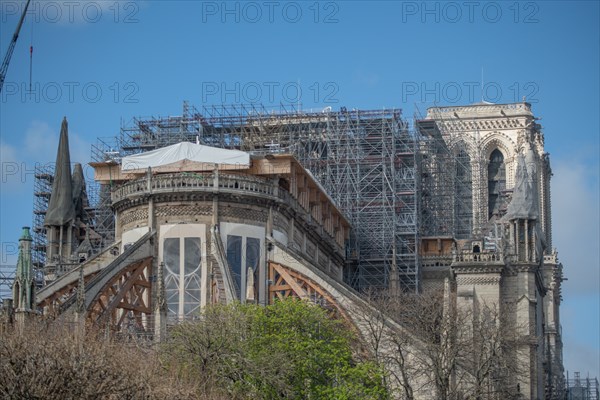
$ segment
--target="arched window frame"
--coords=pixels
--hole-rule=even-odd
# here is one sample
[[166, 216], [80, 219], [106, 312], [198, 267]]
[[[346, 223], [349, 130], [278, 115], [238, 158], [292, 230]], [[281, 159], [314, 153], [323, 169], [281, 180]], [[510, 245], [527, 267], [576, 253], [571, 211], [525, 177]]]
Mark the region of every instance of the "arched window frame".
[[[507, 179], [506, 160], [506, 156], [501, 148], [497, 147], [492, 149], [487, 159], [487, 205], [488, 210], [487, 217], [490, 221], [495, 215], [498, 216], [501, 205], [501, 192], [506, 189]], [[493, 171], [492, 168], [495, 166], [491, 163], [499, 163], [497, 170]], [[490, 173], [495, 173], [493, 178]], [[495, 157], [498, 161], [493, 161]], [[492, 200], [492, 196], [494, 196], [494, 200]]]

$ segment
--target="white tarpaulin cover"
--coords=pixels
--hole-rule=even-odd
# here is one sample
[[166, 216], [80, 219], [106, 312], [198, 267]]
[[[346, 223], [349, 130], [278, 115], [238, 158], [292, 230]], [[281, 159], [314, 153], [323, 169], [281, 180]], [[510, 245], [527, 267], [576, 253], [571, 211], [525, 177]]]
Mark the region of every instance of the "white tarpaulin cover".
[[188, 161], [193, 163], [212, 164], [223, 164], [242, 167], [250, 167], [250, 154], [240, 151], [223, 149], [187, 142], [182, 142], [173, 145], [139, 154], [123, 157], [121, 165], [121, 171], [145, 170], [149, 167], [153, 168], [162, 166], [175, 165], [179, 163]]

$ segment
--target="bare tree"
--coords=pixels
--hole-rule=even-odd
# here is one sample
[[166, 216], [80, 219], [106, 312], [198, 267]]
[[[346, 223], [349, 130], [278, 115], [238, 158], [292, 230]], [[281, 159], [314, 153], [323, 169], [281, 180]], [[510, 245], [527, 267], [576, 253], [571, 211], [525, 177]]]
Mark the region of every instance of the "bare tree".
[[140, 345], [134, 342], [122, 343], [105, 337], [103, 332], [88, 332], [85, 336], [72, 324], [60, 325], [57, 321], [50, 325], [43, 322], [30, 321], [22, 332], [15, 329], [0, 330], [0, 399], [146, 399], [150, 400], [170, 398], [185, 399], [198, 399], [192, 387], [183, 386], [172, 372], [161, 367], [156, 353], [152, 347]]
[[373, 360], [385, 370], [384, 383], [390, 392], [405, 400], [415, 400], [413, 387], [417, 384], [419, 372], [409, 361], [414, 350], [414, 339], [412, 334], [398, 326], [395, 317], [402, 308], [404, 296], [391, 296], [387, 293], [379, 293], [372, 291], [367, 293], [368, 302], [358, 307], [357, 311], [361, 324], [362, 338]]
[[369, 304], [361, 308], [361, 314], [363, 337], [375, 359], [386, 371], [386, 382], [390, 390], [396, 388], [399, 396], [407, 400], [418, 398], [417, 392], [425, 393], [438, 399], [447, 400], [476, 399], [480, 400], [514, 398], [516, 389], [515, 379], [526, 368], [516, 355], [519, 348], [528, 344], [527, 339], [511, 317], [514, 313], [510, 305], [480, 304], [473, 306], [457, 306], [456, 294], [430, 291], [419, 294], [405, 294], [369, 293]]
[[518, 350], [529, 345], [529, 335], [521, 334], [528, 331], [521, 325], [517, 324], [514, 318], [514, 306], [510, 304], [489, 304], [483, 303], [474, 308], [472, 319], [472, 330], [469, 336], [470, 341], [468, 351], [461, 357], [461, 363], [472, 377], [472, 391], [468, 399], [496, 399], [513, 398], [518, 397], [516, 379], [525, 372], [527, 366], [523, 359], [518, 354]]

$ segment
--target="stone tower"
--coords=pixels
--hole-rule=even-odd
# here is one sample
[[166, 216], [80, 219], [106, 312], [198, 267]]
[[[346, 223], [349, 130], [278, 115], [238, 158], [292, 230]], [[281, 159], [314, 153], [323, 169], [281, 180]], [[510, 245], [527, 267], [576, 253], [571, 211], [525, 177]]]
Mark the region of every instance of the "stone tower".
[[[552, 234], [550, 204], [550, 178], [552, 174], [548, 155], [544, 150], [544, 136], [529, 103], [509, 104], [480, 103], [467, 106], [429, 108], [425, 123], [434, 121], [445, 146], [466, 165], [467, 179], [463, 178], [468, 198], [461, 199], [468, 204], [469, 212], [456, 215], [454, 224], [467, 227], [471, 234], [458, 238], [454, 235], [454, 251], [447, 275], [453, 282], [458, 304], [464, 306], [482, 304], [493, 305], [505, 310], [527, 343], [518, 349], [518, 362], [524, 365], [524, 372], [515, 378], [518, 393], [525, 399], [557, 399], [563, 382], [562, 345], [560, 334], [560, 288], [562, 280], [562, 267], [552, 246]], [[428, 280], [435, 268], [424, 267], [424, 285], [428, 286]]]

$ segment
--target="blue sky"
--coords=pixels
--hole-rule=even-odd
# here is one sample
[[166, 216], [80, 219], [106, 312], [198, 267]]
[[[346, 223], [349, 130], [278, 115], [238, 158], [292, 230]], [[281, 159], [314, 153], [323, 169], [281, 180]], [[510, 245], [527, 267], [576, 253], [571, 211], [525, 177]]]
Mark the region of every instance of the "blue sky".
[[[566, 369], [600, 377], [600, 308], [599, 137], [600, 13], [597, 1], [499, 2], [400, 2], [324, 1], [320, 2], [80, 1], [34, 1], [19, 38], [0, 99], [0, 156], [1, 160], [0, 233], [2, 264], [14, 262], [13, 248], [22, 226], [31, 224], [34, 162], [54, 162], [62, 116], [69, 119], [72, 161], [89, 162], [91, 145], [97, 138], [117, 135], [120, 125], [135, 116], [180, 115], [183, 99], [197, 106], [225, 103], [261, 102], [270, 107], [290, 102], [314, 109], [326, 107], [370, 108], [401, 107], [407, 117], [433, 104], [467, 104], [484, 99], [494, 102], [520, 101], [525, 95], [543, 124], [547, 149], [553, 166], [552, 197], [554, 240], [568, 281], [564, 282], [562, 314]], [[0, 53], [3, 58], [24, 2], [0, 0]], [[33, 95], [29, 94], [29, 44], [33, 44]]]

